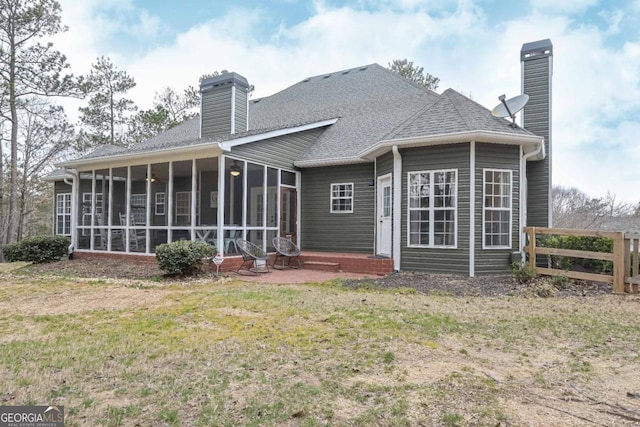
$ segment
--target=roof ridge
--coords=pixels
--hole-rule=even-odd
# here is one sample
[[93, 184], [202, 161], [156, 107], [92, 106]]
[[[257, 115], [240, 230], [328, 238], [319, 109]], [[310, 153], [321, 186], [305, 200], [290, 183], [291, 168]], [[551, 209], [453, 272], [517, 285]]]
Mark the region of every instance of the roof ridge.
[[380, 140], [385, 140], [389, 136], [394, 134], [408, 123], [414, 120], [413, 119], [429, 109], [439, 102], [442, 96], [434, 92], [435, 97], [431, 99], [433, 100], [426, 104], [397, 125], [384, 135]]
[[[468, 130], [471, 130], [478, 127], [473, 123], [469, 122], [472, 121], [469, 115], [468, 120], [463, 113], [458, 107], [449, 94], [453, 93], [457, 95], [461, 96], [473, 102], [471, 99], [459, 93], [452, 88], [448, 88], [448, 89], [444, 91], [442, 95], [446, 97], [449, 101], [459, 116], [462, 121], [466, 126]], [[475, 103], [479, 106], [480, 104]]]

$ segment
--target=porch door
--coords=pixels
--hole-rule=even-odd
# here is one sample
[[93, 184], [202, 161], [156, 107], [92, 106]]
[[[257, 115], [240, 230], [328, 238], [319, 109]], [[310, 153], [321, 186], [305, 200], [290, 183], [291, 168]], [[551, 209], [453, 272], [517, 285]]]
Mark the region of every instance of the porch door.
[[281, 194], [280, 219], [280, 237], [290, 238], [293, 243], [297, 244], [297, 190], [294, 188], [281, 187]]
[[377, 216], [378, 220], [377, 227], [377, 238], [376, 253], [377, 255], [390, 257], [392, 246], [392, 205], [391, 178], [390, 174], [378, 178], [377, 183]]

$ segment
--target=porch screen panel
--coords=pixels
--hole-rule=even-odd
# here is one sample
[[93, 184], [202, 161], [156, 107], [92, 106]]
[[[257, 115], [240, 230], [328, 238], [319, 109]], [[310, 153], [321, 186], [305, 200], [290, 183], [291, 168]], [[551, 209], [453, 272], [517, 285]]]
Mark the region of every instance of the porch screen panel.
[[218, 201], [218, 162], [217, 158], [197, 159], [196, 164], [198, 173], [197, 186], [197, 191], [201, 196], [197, 202], [199, 207], [199, 225], [203, 226], [212, 225], [217, 225]]
[[110, 234], [107, 228], [109, 221], [109, 169], [102, 169], [95, 172], [95, 196], [94, 201], [95, 205], [93, 211], [94, 239], [94, 250], [107, 250], [109, 242]]
[[126, 213], [126, 199], [128, 172], [126, 167], [112, 169], [112, 197], [109, 204], [110, 208], [110, 214], [112, 221], [112, 243], [111, 250], [121, 252], [125, 250], [125, 238], [126, 230], [124, 229], [125, 223], [121, 222]]
[[[278, 227], [278, 170], [271, 168], [267, 168], [267, 195], [266, 199], [267, 219], [267, 227]], [[268, 242], [272, 242], [271, 241], [268, 237]], [[272, 238], [277, 236], [273, 236]]]
[[78, 237], [78, 249], [91, 249], [91, 233], [92, 219], [93, 197], [93, 186], [92, 188], [93, 175], [92, 171], [79, 172], [79, 185], [78, 198], [77, 202], [79, 207], [77, 211]]
[[[264, 186], [264, 166], [251, 163], [247, 163], [247, 190], [248, 194], [247, 205], [248, 212], [247, 221], [247, 226], [252, 227], [260, 227], [264, 226], [264, 217], [266, 204]], [[260, 242], [260, 246], [262, 247], [262, 242]]]
[[[151, 201], [154, 205], [149, 207], [151, 210], [151, 217], [150, 226], [166, 226], [168, 223], [168, 195], [169, 167], [168, 163], [151, 164]], [[162, 232], [153, 233], [152, 248], [158, 244], [167, 242], [167, 237], [166, 229]]]
[[192, 174], [192, 161], [180, 161], [173, 163], [173, 185], [174, 197], [173, 201], [174, 205], [174, 226], [191, 226]]
[[[224, 196], [225, 206], [225, 210], [224, 215], [225, 225], [237, 227], [243, 227], [243, 221], [244, 181], [246, 173], [244, 162], [226, 158], [225, 161], [225, 192]], [[232, 176], [232, 166], [235, 172]], [[236, 171], [240, 173], [235, 175]]]

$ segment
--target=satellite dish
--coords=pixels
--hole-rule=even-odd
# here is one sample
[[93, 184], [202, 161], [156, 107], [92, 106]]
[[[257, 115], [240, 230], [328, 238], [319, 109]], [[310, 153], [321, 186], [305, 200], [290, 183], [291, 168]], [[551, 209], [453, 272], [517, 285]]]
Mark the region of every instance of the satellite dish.
[[505, 99], [505, 95], [502, 95], [497, 98], [502, 102], [496, 106], [492, 111], [493, 116], [505, 118], [510, 117], [513, 122], [511, 126], [515, 128], [517, 126], [515, 122], [515, 114], [522, 110], [528, 101], [530, 97], [526, 94], [522, 94], [506, 100]]

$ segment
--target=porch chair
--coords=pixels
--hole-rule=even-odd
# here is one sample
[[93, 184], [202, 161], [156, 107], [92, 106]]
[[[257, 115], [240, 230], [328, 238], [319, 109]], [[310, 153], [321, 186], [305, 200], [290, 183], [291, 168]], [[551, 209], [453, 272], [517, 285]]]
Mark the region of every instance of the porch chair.
[[[138, 250], [139, 249], [146, 250], [146, 231], [142, 230], [137, 230], [129, 229], [129, 248]], [[119, 213], [120, 223], [123, 227], [127, 225], [126, 218], [126, 214]], [[130, 219], [129, 224], [130, 227], [134, 227], [141, 224], [136, 224], [135, 218], [133, 214], [130, 214], [129, 219]]]
[[[243, 261], [239, 268], [235, 272], [239, 274], [243, 268], [249, 272], [257, 275], [260, 273], [270, 273], [269, 268], [268, 259], [269, 257], [267, 253], [261, 248], [247, 240], [239, 238], [235, 240], [235, 244], [242, 256]], [[256, 264], [259, 261], [264, 262], [265, 270], [259, 269]]]
[[[286, 267], [293, 268], [301, 268], [301, 264], [299, 259], [300, 249], [290, 239], [282, 237], [277, 237], [271, 240], [276, 251], [276, 255], [272, 267], [278, 269], [285, 269]], [[297, 266], [292, 266], [290, 262], [295, 259]], [[281, 267], [277, 267], [276, 265], [281, 258]]]

